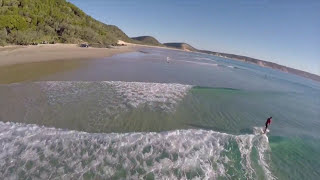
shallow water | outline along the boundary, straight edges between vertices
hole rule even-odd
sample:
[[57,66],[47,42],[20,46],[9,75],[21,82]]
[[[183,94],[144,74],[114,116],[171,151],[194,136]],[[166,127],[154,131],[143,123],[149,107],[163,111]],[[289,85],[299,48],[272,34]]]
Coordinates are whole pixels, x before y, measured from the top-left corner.
[[[90,61],[80,67],[36,78],[37,82],[29,82],[4,85],[0,85],[0,147],[4,150],[0,154],[0,176],[7,178],[73,178],[156,179],[217,179],[221,178],[232,179],[317,179],[320,175],[320,156],[317,155],[320,150],[320,113],[320,83],[311,80],[237,61],[202,54],[152,49],[144,49],[144,53],[130,53],[99,60]],[[273,123],[267,136],[261,134],[261,128],[268,116],[273,116]],[[166,62],[166,57],[170,57],[170,63]]]

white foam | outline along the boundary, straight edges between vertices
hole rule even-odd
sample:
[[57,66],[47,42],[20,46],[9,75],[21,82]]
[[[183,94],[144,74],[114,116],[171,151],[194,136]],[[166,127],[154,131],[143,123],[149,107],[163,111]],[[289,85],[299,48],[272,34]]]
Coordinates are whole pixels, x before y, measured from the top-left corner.
[[[2,150],[0,153],[0,177],[9,179],[26,178],[37,178],[46,179],[54,177],[60,179],[78,179],[93,174],[91,178],[107,178],[118,177],[133,179],[138,179],[145,178],[151,174],[157,179],[185,179],[189,178],[200,179],[215,179],[219,177],[223,177],[231,179],[244,176],[248,179],[255,179],[255,174],[254,169],[251,165],[250,155],[252,147],[256,145],[260,157],[259,163],[266,173],[266,178],[271,179],[272,175],[268,168],[268,163],[266,153],[268,153],[269,147],[266,136],[254,135],[241,135],[237,136],[218,132],[192,129],[190,130],[180,130],[158,133],[149,132],[147,133],[129,133],[93,134],[82,132],[64,130],[52,128],[40,127],[36,125],[30,125],[14,123],[6,123],[0,122],[0,146]],[[243,175],[238,170],[230,174],[228,170],[233,168],[236,163],[240,163],[245,171]],[[228,158],[229,155],[236,155],[236,151],[240,152],[241,162],[237,162],[233,159]],[[233,141],[237,144],[238,150],[231,146]]]
[[[111,101],[107,103],[113,105],[109,107],[106,107],[106,111],[115,112],[114,109],[119,109],[122,111],[128,106],[136,108],[142,105],[146,105],[155,109],[158,108],[165,111],[174,111],[176,106],[184,97],[192,86],[189,85],[175,84],[149,83],[145,82],[133,82],[111,81],[96,82],[68,81],[50,81],[48,82],[39,82],[39,83],[47,94],[51,102],[58,102],[63,104],[81,98],[89,96],[91,97],[99,91],[101,101]],[[114,108],[111,111],[110,108]]]
[[[151,106],[157,103],[163,103],[163,108],[169,110],[171,105],[175,105],[185,96],[188,91],[192,86],[188,85],[174,84],[152,83],[140,82],[128,82],[113,81],[109,82],[104,82],[104,83],[112,86],[121,96],[126,98],[133,107],[137,107],[142,104],[147,104]],[[170,105],[168,106],[164,103],[169,103]]]

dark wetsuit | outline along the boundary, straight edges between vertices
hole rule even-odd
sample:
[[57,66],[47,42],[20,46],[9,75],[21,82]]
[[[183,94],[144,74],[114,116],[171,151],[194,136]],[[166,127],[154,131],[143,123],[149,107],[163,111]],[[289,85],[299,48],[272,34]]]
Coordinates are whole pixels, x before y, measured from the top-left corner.
[[268,118],[265,124],[266,128],[266,130],[271,123],[271,119],[273,118]]

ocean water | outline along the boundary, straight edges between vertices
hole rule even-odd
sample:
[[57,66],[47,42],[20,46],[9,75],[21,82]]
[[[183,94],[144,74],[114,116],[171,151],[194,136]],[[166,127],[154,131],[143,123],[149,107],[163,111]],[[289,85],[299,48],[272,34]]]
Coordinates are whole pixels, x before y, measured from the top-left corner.
[[[202,54],[177,51],[145,48],[139,52],[117,55],[110,58],[81,62],[84,64],[79,68],[40,77],[31,81],[0,85],[0,179],[320,179],[320,83],[308,79],[243,62]],[[261,130],[268,116],[274,117],[268,135],[261,134]],[[169,63],[165,60],[170,57]]]

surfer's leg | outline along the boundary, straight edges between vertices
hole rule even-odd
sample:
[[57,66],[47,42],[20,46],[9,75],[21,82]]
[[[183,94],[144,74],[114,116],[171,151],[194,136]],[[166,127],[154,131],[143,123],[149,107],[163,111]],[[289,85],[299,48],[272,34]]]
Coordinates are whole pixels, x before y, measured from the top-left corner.
[[267,122],[265,125],[264,133],[266,133],[268,126]]

